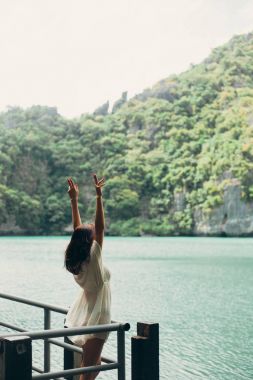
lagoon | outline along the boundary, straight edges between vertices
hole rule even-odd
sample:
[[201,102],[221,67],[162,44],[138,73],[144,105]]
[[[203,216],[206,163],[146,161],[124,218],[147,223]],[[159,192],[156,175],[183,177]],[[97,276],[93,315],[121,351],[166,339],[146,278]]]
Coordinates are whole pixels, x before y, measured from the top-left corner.
[[[155,322],[160,323],[160,365],[161,379],[191,380],[195,379],[214,380],[228,380],[253,379],[253,238],[200,238],[194,237],[162,238],[156,237],[130,238],[106,237],[103,250],[104,259],[112,274],[112,282],[113,320],[131,323],[131,329],[126,335],[127,367],[128,379],[130,380],[130,345],[131,336],[136,334],[136,321]],[[27,298],[66,307],[70,305],[79,289],[70,275],[63,267],[63,256],[69,237],[0,237],[0,291]],[[43,325],[43,311],[24,305],[0,299],[0,319],[28,329],[41,329]],[[60,369],[62,365],[62,349],[53,345],[52,370]],[[35,342],[34,364],[42,367],[42,344]],[[103,353],[111,357],[115,355],[115,340],[112,333]],[[61,328],[64,324],[62,315],[53,315],[53,328]],[[116,379],[116,371],[106,373],[101,373],[97,379]],[[0,327],[0,332],[6,332],[4,328]]]

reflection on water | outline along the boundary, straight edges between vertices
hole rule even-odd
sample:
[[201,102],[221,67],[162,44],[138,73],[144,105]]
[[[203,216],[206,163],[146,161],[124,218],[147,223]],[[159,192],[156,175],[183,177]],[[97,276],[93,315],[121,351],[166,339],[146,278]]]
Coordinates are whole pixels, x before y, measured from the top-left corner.
[[[137,321],[160,322],[160,357],[161,379],[189,380],[194,379],[219,380],[253,379],[252,359],[253,355],[253,239],[179,238],[105,238],[104,255],[106,262],[112,273],[113,319],[131,323],[131,330],[127,334],[126,344],[127,352],[128,380],[130,377],[130,336],[136,334],[135,326]],[[8,238],[0,238],[0,291],[66,307],[70,305],[78,289],[71,276],[63,267],[63,253],[69,238],[63,237],[50,237]],[[28,329],[41,329],[43,322],[43,311],[38,309],[4,300],[0,300],[1,319]],[[62,348],[53,346],[53,369],[60,369],[62,365]],[[34,363],[42,368],[42,342],[34,342]],[[105,355],[116,357],[115,335],[112,333],[105,349]],[[53,327],[62,328],[64,316],[53,314],[52,321]],[[117,372],[99,374],[99,379],[117,379]]]

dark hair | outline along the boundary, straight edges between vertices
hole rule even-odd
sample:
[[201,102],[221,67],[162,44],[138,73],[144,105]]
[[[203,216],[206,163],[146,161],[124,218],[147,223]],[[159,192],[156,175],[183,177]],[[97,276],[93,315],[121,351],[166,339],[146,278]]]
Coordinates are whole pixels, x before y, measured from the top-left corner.
[[67,270],[73,274],[77,275],[80,272],[83,261],[88,261],[90,257],[90,251],[92,243],[94,239],[94,228],[90,225],[84,225],[75,229],[73,233],[70,241],[65,252],[65,259],[64,263]]

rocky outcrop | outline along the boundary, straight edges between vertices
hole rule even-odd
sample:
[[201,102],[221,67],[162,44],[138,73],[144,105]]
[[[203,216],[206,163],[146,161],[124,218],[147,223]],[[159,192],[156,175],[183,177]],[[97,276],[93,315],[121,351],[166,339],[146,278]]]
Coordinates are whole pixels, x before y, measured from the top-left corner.
[[108,115],[109,103],[109,101],[107,101],[107,102],[95,109],[95,111],[93,113],[94,117],[95,116],[99,115],[104,116]]
[[175,192],[174,195],[174,202],[173,207],[174,211],[180,211],[178,212],[184,211],[186,203],[186,198],[184,190],[179,192]]
[[115,102],[113,105],[112,109],[112,113],[114,113],[124,105],[127,101],[127,93],[128,95],[127,91],[126,91],[122,93],[121,98],[116,101]]
[[240,182],[234,178],[224,190],[224,203],[206,215],[202,210],[196,210],[194,216],[195,226],[193,231],[194,235],[221,236],[249,236],[253,235],[253,203],[246,203],[241,198],[241,191]]

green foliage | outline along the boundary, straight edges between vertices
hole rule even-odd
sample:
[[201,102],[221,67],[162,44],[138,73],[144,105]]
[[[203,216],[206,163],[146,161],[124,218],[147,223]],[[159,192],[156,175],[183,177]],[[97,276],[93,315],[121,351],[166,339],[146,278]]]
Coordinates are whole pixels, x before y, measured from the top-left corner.
[[109,231],[108,231],[110,235],[115,236],[140,236],[140,222],[139,218],[130,218],[132,219],[124,220],[118,220],[117,222],[113,222],[110,224]]
[[253,33],[235,37],[227,44],[213,50],[212,54],[202,63],[177,76],[166,78],[128,101],[124,101],[112,114],[82,115],[79,119],[67,120],[59,115],[55,108],[35,106],[25,110],[13,106],[0,115],[0,233],[10,221],[24,233],[62,233],[71,221],[71,214],[68,200],[66,178],[71,175],[80,183],[80,209],[84,219],[91,221],[94,216],[95,201],[91,173],[97,172],[98,176],[104,175],[107,181],[104,191],[107,231],[110,235],[140,235],[151,234],[165,236],[191,233],[194,226],[194,212],[200,209],[207,213],[222,204],[225,187],[230,185],[229,179],[235,178],[241,183],[242,195],[246,202],[253,199]]
[[155,219],[155,218],[150,221],[144,221],[140,224],[141,230],[141,234],[148,235],[167,236],[177,234],[175,227],[168,217],[162,217],[164,218]]

